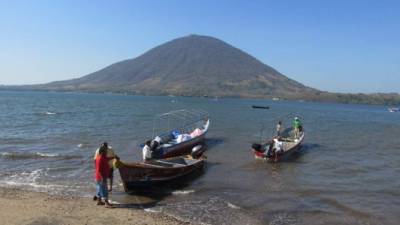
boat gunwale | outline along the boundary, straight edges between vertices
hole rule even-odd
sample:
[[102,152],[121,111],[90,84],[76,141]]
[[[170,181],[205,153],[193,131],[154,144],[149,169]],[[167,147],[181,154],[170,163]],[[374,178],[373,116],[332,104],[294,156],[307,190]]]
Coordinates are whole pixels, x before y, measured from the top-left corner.
[[[152,168],[157,169],[174,169],[188,167],[194,165],[196,165],[200,161],[204,161],[204,158],[199,158],[201,159],[189,159],[194,162],[192,162],[188,164],[175,163],[171,162],[170,165],[179,165],[175,167],[168,167],[160,165],[153,164],[144,162],[124,162],[120,161],[120,163],[122,163],[121,167],[128,167],[132,168],[135,167],[139,167],[145,169],[145,168],[152,169]],[[169,159],[158,159],[154,161],[160,161],[167,160]]]
[[200,167],[204,166],[204,164],[202,165],[197,165],[202,163],[203,162],[198,162],[198,164],[191,165],[192,168],[189,169],[183,173],[180,173],[176,175],[172,176],[162,177],[158,177],[149,179],[149,177],[144,177],[137,179],[139,180],[131,181],[122,181],[127,183],[132,182],[144,182],[148,181],[152,182],[165,181],[173,180],[191,173],[192,172]]

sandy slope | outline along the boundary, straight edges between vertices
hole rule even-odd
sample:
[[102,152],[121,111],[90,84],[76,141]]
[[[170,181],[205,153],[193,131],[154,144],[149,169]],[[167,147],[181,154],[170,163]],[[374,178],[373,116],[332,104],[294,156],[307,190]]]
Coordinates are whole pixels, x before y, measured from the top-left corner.
[[43,193],[28,192],[10,188],[0,188],[0,223],[4,225],[20,224],[39,225],[44,225],[49,224],[53,225],[70,224],[108,224],[112,225],[123,224],[159,224],[186,224],[161,214],[148,213],[140,209],[136,209],[132,207],[120,205],[112,209],[108,209],[102,206],[96,206],[95,202],[88,198],[68,197],[51,196]]

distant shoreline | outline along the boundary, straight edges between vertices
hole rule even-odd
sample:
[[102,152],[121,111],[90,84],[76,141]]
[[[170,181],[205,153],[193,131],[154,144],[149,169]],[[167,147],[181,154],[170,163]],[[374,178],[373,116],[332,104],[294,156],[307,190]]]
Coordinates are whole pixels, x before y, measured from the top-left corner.
[[400,94],[396,93],[373,93],[369,94],[359,93],[341,93],[319,92],[319,97],[313,96],[302,96],[300,95],[296,98],[292,96],[288,97],[266,96],[215,96],[193,95],[182,95],[166,93],[165,94],[147,93],[140,93],[125,91],[99,91],[77,90],[51,90],[45,89],[25,88],[25,86],[4,86],[0,86],[0,91],[32,92],[57,93],[75,93],[98,94],[128,95],[133,96],[143,96],[182,97],[192,97],[217,98],[221,99],[225,98],[240,99],[253,99],[260,100],[283,101],[311,102],[318,103],[326,103],[349,104],[381,105],[384,106],[395,106],[400,105]]

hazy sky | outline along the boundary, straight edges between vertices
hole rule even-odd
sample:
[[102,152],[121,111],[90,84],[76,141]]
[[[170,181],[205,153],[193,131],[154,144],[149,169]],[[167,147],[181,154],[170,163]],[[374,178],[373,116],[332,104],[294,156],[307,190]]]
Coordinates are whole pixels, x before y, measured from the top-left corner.
[[96,1],[48,0],[14,1],[0,0],[0,84],[33,84],[79,77],[95,71],[118,61],[135,57],[158,45],[175,38],[192,34],[215,36],[245,51],[289,77],[312,87],[324,90],[346,92],[400,92],[400,1],[368,0],[302,1],[234,1],[203,1],[186,0],[178,1],[167,0],[153,1]]

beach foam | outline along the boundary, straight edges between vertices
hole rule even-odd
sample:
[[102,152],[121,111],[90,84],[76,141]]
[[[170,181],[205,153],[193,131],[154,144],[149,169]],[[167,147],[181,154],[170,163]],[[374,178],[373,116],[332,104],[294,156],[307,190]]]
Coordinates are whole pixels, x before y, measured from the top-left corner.
[[38,169],[30,172],[26,171],[8,176],[2,177],[0,180],[0,187],[16,187],[25,190],[48,193],[53,194],[67,194],[73,191],[70,187],[64,185],[52,183],[48,183],[42,179],[48,176],[47,169]]
[[146,212],[153,213],[160,213],[161,211],[161,209],[158,209],[158,210],[154,208],[144,208],[145,213]]
[[172,194],[175,195],[186,195],[192,193],[196,192],[194,191],[196,190],[176,190],[178,191],[173,191]]
[[233,204],[229,202],[227,202],[228,207],[232,208],[233,209],[240,209],[240,207]]

